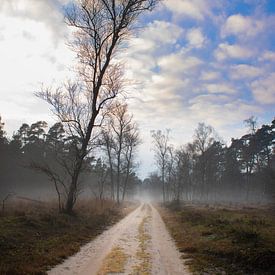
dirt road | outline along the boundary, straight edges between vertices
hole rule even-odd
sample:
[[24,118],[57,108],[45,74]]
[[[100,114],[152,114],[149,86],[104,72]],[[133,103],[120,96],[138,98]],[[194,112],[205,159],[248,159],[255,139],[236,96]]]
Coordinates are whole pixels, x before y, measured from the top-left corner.
[[150,204],[142,204],[135,210],[117,224],[99,236],[93,241],[82,247],[79,253],[69,258],[48,272],[51,275],[60,275],[64,274],[69,275],[74,274],[85,275],[122,274],[129,274],[133,275],[144,274],[153,274],[164,275],[169,274],[173,275],[182,274],[189,274],[188,270],[184,266],[179,253],[164,224],[157,210]]

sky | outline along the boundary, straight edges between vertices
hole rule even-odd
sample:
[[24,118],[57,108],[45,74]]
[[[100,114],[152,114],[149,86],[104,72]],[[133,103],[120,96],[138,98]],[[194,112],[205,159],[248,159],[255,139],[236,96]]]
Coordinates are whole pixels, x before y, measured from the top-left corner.
[[[134,80],[135,86],[129,88],[128,101],[130,109],[139,125],[143,142],[139,151],[139,175],[144,178],[151,172],[155,170],[150,131],[158,129],[162,130],[171,129],[171,143],[178,147],[192,140],[194,130],[200,121],[213,126],[226,143],[233,137],[238,138],[247,131],[243,121],[252,115],[258,118],[259,125],[271,122],[275,115],[275,0],[163,0],[154,11],[143,16],[138,23],[139,26],[128,43],[128,48],[124,50],[120,57],[125,65],[127,78]],[[0,0],[0,114],[5,124],[5,129],[10,136],[24,123],[32,123],[42,119],[52,124],[54,120],[46,104],[34,96],[34,92],[39,91],[42,85],[49,86],[61,83],[73,75],[71,68],[74,61],[74,55],[69,49],[66,44],[69,35],[69,31],[63,21],[62,6],[67,4],[69,0]]]

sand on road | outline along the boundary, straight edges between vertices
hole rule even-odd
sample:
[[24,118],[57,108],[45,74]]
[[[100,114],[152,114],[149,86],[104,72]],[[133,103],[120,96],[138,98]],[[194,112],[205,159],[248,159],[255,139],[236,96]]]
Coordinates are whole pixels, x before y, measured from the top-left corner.
[[48,275],[88,275],[123,274],[136,275],[141,274],[176,275],[180,274],[185,275],[190,274],[181,257],[181,255],[177,249],[158,212],[150,203],[143,203],[135,210],[115,225],[101,234],[94,240],[82,247],[78,253],[66,260],[61,264],[48,271]]

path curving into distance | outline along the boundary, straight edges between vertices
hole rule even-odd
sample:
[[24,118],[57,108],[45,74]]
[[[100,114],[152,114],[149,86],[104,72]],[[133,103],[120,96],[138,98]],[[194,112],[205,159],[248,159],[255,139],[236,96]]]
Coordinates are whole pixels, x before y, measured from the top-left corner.
[[59,265],[48,271],[48,275],[91,275],[118,274],[123,274],[136,275],[140,274],[169,275],[189,275],[188,269],[184,265],[179,253],[158,212],[150,203],[144,203],[115,225],[101,234],[95,239],[81,248],[79,252],[69,258]]

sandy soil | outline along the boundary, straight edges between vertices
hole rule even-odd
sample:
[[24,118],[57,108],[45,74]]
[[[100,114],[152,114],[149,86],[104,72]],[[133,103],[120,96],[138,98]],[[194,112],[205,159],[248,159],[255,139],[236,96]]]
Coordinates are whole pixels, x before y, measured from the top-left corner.
[[[77,274],[81,275],[106,274],[102,270],[108,270],[107,274],[127,274],[132,275],[145,274],[157,274],[162,275],[169,274],[174,275],[181,274],[186,275],[190,274],[185,266],[180,254],[176,247],[174,242],[168,232],[157,210],[150,204],[144,203],[122,220],[99,236],[93,241],[82,247],[78,253],[66,260],[61,264],[48,271],[49,275],[58,275],[67,274],[65,275]],[[117,248],[125,254],[127,258],[119,273],[116,268],[112,266],[104,267],[107,261],[109,256],[115,257],[114,253],[109,253]]]

